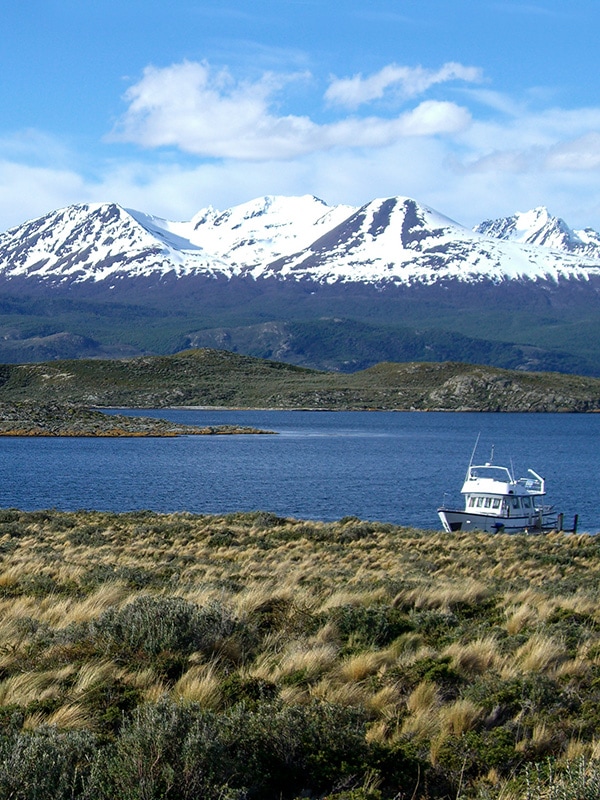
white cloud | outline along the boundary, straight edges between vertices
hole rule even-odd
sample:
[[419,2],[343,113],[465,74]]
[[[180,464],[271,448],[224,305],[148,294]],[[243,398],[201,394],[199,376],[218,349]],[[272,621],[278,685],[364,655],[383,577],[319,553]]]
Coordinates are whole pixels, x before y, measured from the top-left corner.
[[307,116],[273,114],[274,95],[290,80],[297,77],[268,74],[255,82],[236,83],[226,71],[213,72],[207,64],[186,62],[161,69],[148,67],[139,82],[128,90],[126,97],[129,107],[111,135],[114,140],[136,143],[147,148],[173,146],[198,156],[244,160],[285,160],[336,147],[381,147],[401,137],[451,134],[466,127],[471,120],[467,109],[450,102],[426,101],[396,117],[345,118],[328,124],[318,124]]
[[175,146],[186,152],[213,157],[246,158],[290,157],[299,151],[289,143],[305,136],[312,123],[303,117],[273,117],[269,111],[269,101],[272,94],[281,87],[285,79],[267,74],[258,82],[236,84],[226,70],[212,71],[206,63],[185,62],[161,69],[153,67],[146,68],[141,80],[129,89],[125,96],[130,105],[112,134],[112,139],[140,144],[145,147]]
[[564,142],[557,145],[549,150],[545,162],[545,168],[549,170],[564,171],[577,171],[596,170],[600,169],[600,132],[593,131],[589,133],[570,141]]
[[[304,74],[267,74],[253,81],[236,81],[226,70],[214,71],[207,64],[185,63],[163,69],[149,68],[127,94],[127,110],[111,138],[142,145],[147,150],[132,157],[130,148],[104,146],[106,157],[93,163],[85,158],[86,175],[80,167],[83,158],[64,143],[36,130],[0,135],[0,231],[69,203],[111,201],[172,219],[190,219],[202,206],[228,207],[264,194],[316,194],[327,202],[359,205],[379,196],[410,195],[469,226],[483,219],[545,204],[573,226],[600,228],[600,198],[596,189],[600,164],[600,108],[549,108],[540,97],[515,98],[480,89],[463,91],[464,104],[421,98],[407,102],[398,114],[385,116],[329,111],[326,123],[307,116],[282,113],[277,104],[291,80],[303,80]],[[167,146],[170,152],[155,154],[152,149]]]
[[437,71],[416,67],[410,67],[393,64],[386,66],[373,75],[364,78],[361,73],[350,78],[333,79],[325,94],[325,99],[332,104],[354,109],[367,102],[382,98],[389,89],[396,89],[405,97],[411,97],[423,93],[433,85],[455,80],[478,82],[482,79],[482,72],[479,68],[466,66],[453,62],[448,62]]
[[0,163],[0,230],[4,230],[63,206],[73,203],[85,201],[88,191],[84,179],[75,171],[48,167],[32,166],[3,159]]

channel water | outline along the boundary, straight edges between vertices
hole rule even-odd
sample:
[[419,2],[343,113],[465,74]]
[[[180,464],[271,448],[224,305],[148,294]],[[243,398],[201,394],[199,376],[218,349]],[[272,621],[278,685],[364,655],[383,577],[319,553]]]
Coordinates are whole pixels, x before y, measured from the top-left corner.
[[530,467],[546,478],[548,501],[565,514],[565,524],[579,514],[579,531],[600,532],[600,414],[534,414],[254,411],[184,409],[125,411],[197,425],[240,424],[276,431],[277,435],[189,436],[174,438],[0,438],[0,508],[127,511],[145,509],[164,512],[220,513],[257,510],[304,519],[335,520],[348,515],[429,529],[441,528],[435,509],[445,501],[461,503],[460,489],[475,442],[480,434],[476,460],[487,461],[494,446],[494,463],[512,466],[518,478]]

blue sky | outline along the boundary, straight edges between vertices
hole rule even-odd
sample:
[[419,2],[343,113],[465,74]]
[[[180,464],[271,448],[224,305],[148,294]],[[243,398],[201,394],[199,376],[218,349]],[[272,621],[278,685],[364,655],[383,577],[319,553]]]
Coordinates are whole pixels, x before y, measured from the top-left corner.
[[221,209],[266,194],[315,194],[329,203],[360,204],[381,196],[409,195],[466,225],[542,205],[574,226],[600,228],[600,99],[598,89],[600,3],[596,0],[453,0],[278,0],[221,0],[211,3],[180,0],[31,0],[26,4],[4,2],[0,11],[0,230],[69,203],[111,201],[171,219],[188,219],[207,204]]

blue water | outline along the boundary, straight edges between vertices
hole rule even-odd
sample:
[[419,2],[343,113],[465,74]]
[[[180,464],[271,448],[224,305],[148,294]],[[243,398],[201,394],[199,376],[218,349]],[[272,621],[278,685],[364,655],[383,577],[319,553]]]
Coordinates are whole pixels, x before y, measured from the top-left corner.
[[213,436],[147,439],[0,438],[0,506],[27,509],[54,508],[64,510],[91,509],[119,511],[142,509],[212,513],[259,509],[297,518],[332,520],[348,515],[427,528],[440,528],[435,509],[445,501],[460,501],[459,491],[477,435],[481,434],[477,460],[488,460],[491,446],[495,444],[495,463],[510,465],[511,459],[518,478],[530,467],[547,479],[548,501],[564,512],[566,524],[578,512],[581,530],[600,532],[600,446],[600,415],[438,413],[161,410],[138,412],[193,424],[244,424],[278,431],[278,436]]

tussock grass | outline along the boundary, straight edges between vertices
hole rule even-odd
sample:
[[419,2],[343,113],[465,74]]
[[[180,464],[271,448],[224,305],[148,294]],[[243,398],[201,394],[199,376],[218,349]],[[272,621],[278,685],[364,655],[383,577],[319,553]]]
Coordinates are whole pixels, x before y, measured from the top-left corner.
[[55,726],[60,729],[84,729],[93,730],[95,726],[93,717],[88,710],[83,704],[74,703],[62,706],[48,716],[44,723],[50,726]]
[[339,672],[341,679],[345,682],[360,682],[378,673],[387,662],[385,651],[364,651],[352,656],[341,663]]
[[[543,673],[553,670],[566,660],[567,655],[564,643],[540,634],[534,634],[525,644],[518,648],[514,655],[515,661],[521,670],[528,672]],[[508,669],[515,673],[514,666]]]
[[442,731],[445,731],[453,736],[460,736],[475,727],[476,723],[483,717],[482,709],[467,699],[459,699],[452,703],[448,704],[443,707],[440,713],[440,718]]
[[453,665],[456,669],[470,677],[484,674],[491,670],[500,668],[503,660],[496,637],[489,636],[464,644],[456,642],[448,646],[444,651],[444,655],[450,656]]
[[214,664],[191,667],[175,684],[173,688],[174,695],[181,700],[195,702],[205,708],[215,708],[219,707],[221,700],[220,677]]
[[7,706],[16,705],[25,707],[37,701],[43,701],[58,697],[61,692],[60,680],[55,671],[46,672],[26,672],[14,674],[0,683],[0,705]]
[[223,716],[243,707],[249,715],[271,704],[295,714],[342,709],[365,720],[363,743],[395,764],[418,762],[421,777],[401,786],[380,785],[383,800],[402,792],[417,799],[457,796],[468,798],[524,797],[518,780],[527,766],[550,758],[561,765],[600,757],[600,540],[590,536],[447,535],[346,518],[338,523],[308,522],[261,513],[213,516],[0,511],[0,720],[18,716],[21,731],[41,735],[50,726],[65,732],[91,732],[114,742],[140,709],[173,702],[176,709],[197,709]]

